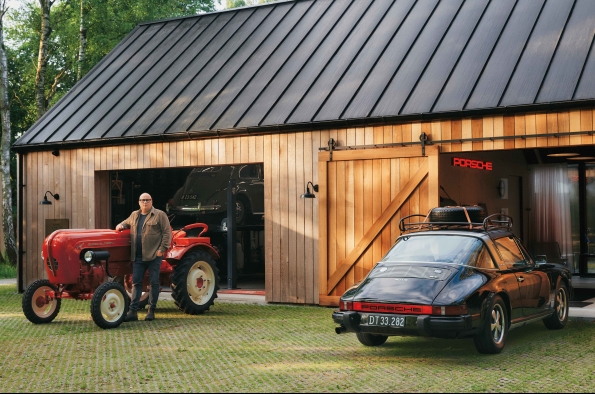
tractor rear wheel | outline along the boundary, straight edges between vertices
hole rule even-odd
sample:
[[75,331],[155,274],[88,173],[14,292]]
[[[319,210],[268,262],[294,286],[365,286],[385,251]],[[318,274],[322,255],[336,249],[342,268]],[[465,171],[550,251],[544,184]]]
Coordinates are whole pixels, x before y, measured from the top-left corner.
[[116,328],[123,322],[129,307],[129,299],[123,286],[115,282],[106,282],[99,286],[94,293],[91,302],[91,315],[96,325],[103,329]]
[[22,309],[27,319],[34,324],[39,324],[50,323],[59,313],[61,305],[61,298],[55,298],[49,301],[46,295],[46,291],[56,291],[55,287],[46,279],[41,279],[33,282],[26,290],[22,299]]
[[184,256],[174,270],[172,277],[172,296],[178,308],[188,314],[194,315],[201,314],[208,310],[217,296],[217,291],[219,288],[219,282],[218,269],[214,260],[209,254],[203,251],[191,251]]

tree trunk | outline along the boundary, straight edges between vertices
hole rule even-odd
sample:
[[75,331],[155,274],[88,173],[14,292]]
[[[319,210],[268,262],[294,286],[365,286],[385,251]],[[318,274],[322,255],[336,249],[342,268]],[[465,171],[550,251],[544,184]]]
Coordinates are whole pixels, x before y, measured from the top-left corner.
[[83,76],[83,64],[85,56],[86,46],[86,30],[84,26],[84,4],[85,0],[81,0],[80,9],[80,18],[79,41],[79,51],[78,58],[77,79],[78,82]]
[[0,163],[2,183],[2,224],[4,235],[4,244],[6,252],[5,259],[9,260],[12,264],[16,264],[17,260],[17,252],[13,222],[12,209],[12,194],[10,170],[10,154],[11,138],[10,109],[8,97],[8,70],[6,53],[4,49],[3,28],[3,17],[6,10],[4,0],[0,12],[0,114],[2,123],[1,152]]
[[49,38],[51,33],[50,20],[50,9],[53,3],[51,0],[39,0],[41,8],[41,25],[40,42],[35,87],[35,95],[37,114],[38,120],[46,111],[46,102],[44,89],[47,60],[48,54]]

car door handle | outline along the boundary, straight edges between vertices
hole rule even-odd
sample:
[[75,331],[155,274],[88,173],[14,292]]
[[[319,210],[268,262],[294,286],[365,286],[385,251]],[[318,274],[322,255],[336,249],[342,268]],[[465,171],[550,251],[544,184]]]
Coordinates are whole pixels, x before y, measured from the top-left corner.
[[520,282],[524,282],[525,278],[521,276],[517,278],[517,281]]

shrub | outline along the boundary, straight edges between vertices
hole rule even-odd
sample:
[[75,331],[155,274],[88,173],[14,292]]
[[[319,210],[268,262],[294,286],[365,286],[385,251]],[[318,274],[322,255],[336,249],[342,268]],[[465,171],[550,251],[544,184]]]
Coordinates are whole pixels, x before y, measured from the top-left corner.
[[16,278],[17,273],[16,266],[11,265],[3,263],[0,263],[0,279],[15,278]]

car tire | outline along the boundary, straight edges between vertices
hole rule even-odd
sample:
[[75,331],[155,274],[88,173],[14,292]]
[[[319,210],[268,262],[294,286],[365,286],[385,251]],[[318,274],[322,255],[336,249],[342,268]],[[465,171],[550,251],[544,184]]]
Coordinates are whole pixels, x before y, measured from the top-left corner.
[[245,198],[239,197],[236,200],[236,224],[241,225],[248,224],[249,219],[250,215],[250,207],[248,203]]
[[507,336],[508,319],[506,306],[501,297],[496,295],[491,300],[485,314],[483,326],[478,333],[473,337],[476,348],[480,353],[487,354],[496,354],[501,352],[504,348]]
[[[429,215],[429,222],[468,222],[467,217],[463,208],[464,207],[439,207],[432,209]],[[485,210],[479,206],[467,206],[466,209],[472,223],[483,223],[486,216]]]
[[214,260],[209,254],[203,251],[191,251],[185,255],[174,269],[172,277],[172,297],[177,307],[186,313],[192,315],[196,315],[201,314],[208,310],[214,303],[219,287],[219,282],[218,269]]
[[556,293],[555,301],[554,306],[554,313],[549,317],[543,320],[544,324],[548,329],[553,330],[560,329],[564,328],[568,320],[569,312],[569,300],[567,286],[563,283],[561,283]]
[[357,338],[360,342],[361,343],[366,346],[379,346],[383,344],[387,341],[388,337],[388,336],[383,335],[379,335],[359,332],[360,333],[356,333]]
[[115,328],[121,325],[124,320],[129,308],[129,299],[123,286],[116,282],[111,281],[101,284],[95,291],[92,298],[90,307],[92,318],[96,325],[104,329],[108,329]]
[[22,298],[22,308],[26,318],[31,322],[35,324],[43,324],[52,322],[60,311],[61,303],[61,298],[56,298],[48,303],[45,302],[45,290],[56,290],[54,286],[46,279],[35,280],[30,286],[29,284]]
[[[132,274],[126,274],[128,275],[114,277],[113,281],[118,283],[123,286],[129,299],[129,302],[132,302]],[[150,294],[150,285],[141,294],[139,301],[138,310],[145,309],[149,302]]]

